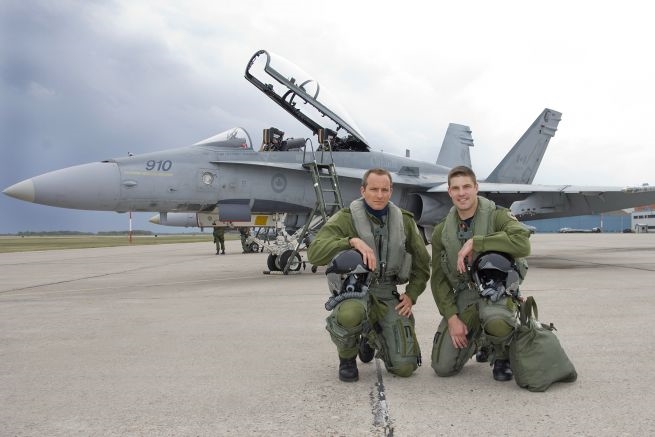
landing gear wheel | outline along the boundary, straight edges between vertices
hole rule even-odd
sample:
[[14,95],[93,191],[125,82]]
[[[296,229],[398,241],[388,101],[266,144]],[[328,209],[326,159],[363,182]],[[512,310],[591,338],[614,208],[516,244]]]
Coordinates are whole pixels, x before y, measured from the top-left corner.
[[[292,249],[287,251],[283,252],[280,256],[279,262],[280,270],[284,270],[289,259],[293,253]],[[289,271],[299,271],[302,264],[300,255],[296,252],[295,255],[291,261],[291,263],[289,267]]]
[[250,251],[250,252],[255,253],[259,252],[259,244],[255,242],[253,242],[248,246]]
[[270,271],[279,271],[280,269],[277,265],[277,255],[271,254],[270,253],[267,259],[267,266]]
[[315,265],[314,264],[311,268],[312,273],[316,273],[317,271],[317,266]]

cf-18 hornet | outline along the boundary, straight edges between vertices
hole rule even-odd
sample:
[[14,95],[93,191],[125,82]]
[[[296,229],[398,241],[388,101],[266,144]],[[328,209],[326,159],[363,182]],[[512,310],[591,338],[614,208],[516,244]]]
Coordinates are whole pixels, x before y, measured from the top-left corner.
[[[447,214],[452,204],[447,192],[447,174],[450,168],[461,164],[470,166],[471,131],[467,126],[450,124],[435,164],[373,150],[361,131],[319,83],[289,61],[265,50],[260,50],[251,57],[246,67],[245,78],[308,129],[307,137],[285,138],[282,128],[264,128],[262,142],[254,148],[251,137],[243,128],[235,127],[186,147],[99,161],[57,170],[22,181],[5,189],[5,194],[25,201],[65,208],[119,212],[142,211],[159,213],[159,224],[178,224],[172,218],[181,215],[210,216],[207,226],[249,222],[255,227],[258,213],[263,216],[284,215],[288,226],[303,229],[303,241],[338,208],[360,196],[361,177],[367,168],[378,167],[389,169],[393,178],[393,203],[412,212],[427,241],[433,225]],[[508,208],[520,219],[539,219],[597,213],[655,203],[655,191],[635,188],[532,184],[546,149],[561,119],[561,112],[545,109],[487,178],[479,178],[479,193]],[[272,250],[268,262],[270,270],[296,269],[300,259],[295,246],[279,252]],[[271,224],[260,221],[259,226]]]

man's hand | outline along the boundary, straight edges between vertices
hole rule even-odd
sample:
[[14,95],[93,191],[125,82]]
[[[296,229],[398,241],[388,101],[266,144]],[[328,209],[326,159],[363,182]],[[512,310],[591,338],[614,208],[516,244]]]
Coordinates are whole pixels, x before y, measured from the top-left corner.
[[473,240],[469,238],[464,244],[458,253],[457,264],[457,269],[459,273],[466,273],[466,265],[468,264],[470,265],[473,248]]
[[349,245],[356,250],[361,253],[364,262],[367,267],[373,272],[376,268],[377,263],[375,253],[364,241],[357,237],[349,238]]
[[468,343],[467,335],[468,333],[468,329],[465,323],[461,320],[457,314],[455,314],[448,319],[448,331],[451,337],[452,342],[454,347],[460,349],[467,347]]
[[411,298],[404,293],[399,296],[400,302],[395,308],[400,316],[408,317],[412,315],[412,306],[413,306]]

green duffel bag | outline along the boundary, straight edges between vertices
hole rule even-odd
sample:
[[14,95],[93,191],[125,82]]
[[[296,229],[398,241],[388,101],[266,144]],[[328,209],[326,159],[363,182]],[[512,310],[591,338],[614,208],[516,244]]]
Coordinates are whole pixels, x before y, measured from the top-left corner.
[[552,324],[548,325],[539,322],[537,306],[534,299],[531,295],[521,305],[519,312],[520,324],[515,333],[510,344],[510,365],[517,385],[530,391],[541,392],[546,391],[554,382],[574,382],[577,378],[577,373],[554,333],[555,328]]

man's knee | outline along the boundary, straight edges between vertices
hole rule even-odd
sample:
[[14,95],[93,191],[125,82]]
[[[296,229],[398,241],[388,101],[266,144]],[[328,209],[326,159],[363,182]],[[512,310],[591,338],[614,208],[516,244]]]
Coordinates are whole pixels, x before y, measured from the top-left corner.
[[364,323],[366,316],[366,310],[365,305],[355,299],[349,299],[339,304],[326,319],[326,327],[342,358],[349,358],[356,355],[358,347],[360,335],[363,329]]
[[391,369],[388,369],[390,373],[391,373],[400,377],[407,377],[411,376],[416,369],[417,365],[410,363],[403,363],[405,364],[398,365]]
[[501,338],[506,338],[511,334],[514,329],[508,322],[500,318],[489,320],[485,323],[484,329],[486,333],[494,337]]
[[448,377],[453,376],[457,374],[461,371],[461,368],[457,368],[456,364],[450,363],[446,363],[439,361],[433,361],[431,365],[437,376],[442,377]]
[[468,359],[471,355],[473,344],[471,343],[464,349],[458,349],[453,346],[450,338],[447,334],[447,328],[443,331],[437,331],[433,341],[433,347],[431,357],[431,366],[437,375],[441,377],[446,377],[453,376],[459,373]]
[[453,376],[459,373],[460,371],[459,369],[455,370],[451,369],[447,369],[435,368],[433,365],[433,369],[438,377],[448,377]]
[[353,301],[346,300],[339,305],[336,316],[337,323],[346,328],[353,328],[361,325],[366,316],[365,308],[359,303],[353,300]]

